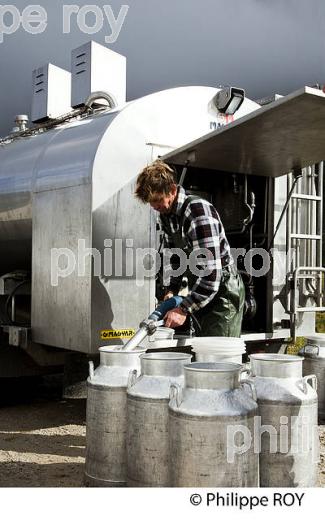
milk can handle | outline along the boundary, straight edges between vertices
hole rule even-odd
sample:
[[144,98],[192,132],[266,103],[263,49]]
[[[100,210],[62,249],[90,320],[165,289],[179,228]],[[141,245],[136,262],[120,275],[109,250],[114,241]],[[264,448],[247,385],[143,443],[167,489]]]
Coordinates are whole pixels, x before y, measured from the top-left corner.
[[182,402],[182,390],[181,386],[176,383],[172,383],[170,387],[170,403],[178,408],[179,408]]
[[130,371],[128,376],[127,389],[130,389],[135,383],[137,379],[137,371],[138,370],[134,369]]
[[240,383],[240,386],[244,386],[246,384],[250,387],[253,400],[256,401],[257,401],[257,395],[255,386],[253,382],[247,379],[242,379]]
[[90,381],[94,376],[94,363],[93,361],[89,361],[89,373]]
[[[245,367],[245,365],[241,368],[240,373],[240,377],[244,374],[246,373],[247,375],[251,375],[251,368],[246,365]],[[244,379],[245,381],[247,380],[245,379]]]
[[308,380],[312,381],[310,382],[311,385],[314,390],[317,391],[317,378],[315,374],[311,374],[304,377],[303,378],[303,390],[306,395],[308,391]]
[[[317,345],[309,345],[308,343],[300,350],[302,350],[302,354],[305,355],[306,353],[306,347],[311,347],[316,350],[316,354],[318,357],[319,353],[319,346]],[[308,352],[307,353],[308,355]]]

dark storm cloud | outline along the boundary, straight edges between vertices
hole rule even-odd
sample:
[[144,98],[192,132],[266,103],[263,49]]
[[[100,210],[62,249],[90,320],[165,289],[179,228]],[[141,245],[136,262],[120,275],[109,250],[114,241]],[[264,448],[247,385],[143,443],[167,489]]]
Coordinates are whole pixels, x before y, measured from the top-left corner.
[[[99,0],[83,2],[70,0],[32,1],[19,0],[11,3],[21,11],[30,4],[38,4],[45,8],[48,17],[46,30],[42,34],[34,35],[29,34],[21,28],[11,35],[4,35],[4,41],[0,45],[0,74],[1,79],[0,98],[1,108],[0,135],[6,134],[11,128],[15,113],[30,113],[31,93],[31,74],[33,69],[49,61],[70,70],[70,50],[92,39],[128,56],[128,95],[130,99],[158,90],[179,85],[208,85],[231,84],[244,87],[249,97],[255,98],[277,92],[284,94],[296,89],[305,84],[325,81],[325,2],[321,0],[202,0]],[[101,8],[105,5],[111,5],[116,16],[124,3],[130,6],[117,41],[111,45],[105,44],[105,37],[112,33],[106,18],[101,31],[93,35],[84,34],[77,25],[75,16],[71,17],[71,34],[63,34],[62,7],[69,4],[84,5],[94,4]],[[89,14],[88,24],[94,23],[94,17]]]

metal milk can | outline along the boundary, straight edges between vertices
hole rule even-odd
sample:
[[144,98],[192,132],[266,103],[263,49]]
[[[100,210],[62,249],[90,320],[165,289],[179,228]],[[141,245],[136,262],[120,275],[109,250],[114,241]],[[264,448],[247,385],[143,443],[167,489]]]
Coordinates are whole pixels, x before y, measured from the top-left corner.
[[178,487],[254,487],[259,485],[258,453],[254,453],[254,419],[258,412],[255,389],[253,383],[240,377],[244,369],[240,364],[228,363],[201,363],[197,362],[184,367],[185,377],[185,388],[172,384],[169,411],[170,458],[173,462],[171,466],[171,485]]
[[170,486],[169,470],[168,419],[168,408],[170,388],[171,383],[182,384],[184,379],[183,365],[190,363],[192,355],[188,354],[172,352],[145,353],[141,357],[141,376],[136,369],[130,375],[127,393],[128,426],[127,433],[127,474],[128,486],[140,487],[163,487]]
[[94,371],[93,364],[90,364],[90,373],[87,383],[88,391],[86,429],[86,456],[85,479],[87,485],[100,487],[111,486],[126,486],[126,432],[127,428],[126,405],[126,388],[130,371],[134,369],[140,370],[140,356],[147,350],[139,348],[132,351],[123,351],[116,348],[100,347],[100,366]]
[[302,376],[303,357],[277,354],[255,354],[250,356],[251,364],[251,378],[256,388],[258,400],[260,419],[260,487],[311,487],[316,485],[319,448],[317,425],[317,406],[316,379],[315,375]]
[[325,334],[318,334],[307,337],[307,345],[300,350],[299,354],[304,356],[303,367],[303,376],[315,374],[317,379],[318,407],[318,415],[321,420],[325,420]]

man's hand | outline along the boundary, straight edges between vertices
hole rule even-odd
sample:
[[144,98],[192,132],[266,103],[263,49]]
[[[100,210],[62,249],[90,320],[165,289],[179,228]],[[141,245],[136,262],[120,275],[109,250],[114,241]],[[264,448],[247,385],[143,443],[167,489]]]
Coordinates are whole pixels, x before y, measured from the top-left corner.
[[185,313],[179,308],[175,308],[175,309],[168,311],[165,316],[164,321],[165,326],[168,327],[174,328],[183,325],[186,320],[186,313]]
[[172,291],[168,291],[165,295],[164,297],[164,301],[165,301],[173,297],[174,295]]

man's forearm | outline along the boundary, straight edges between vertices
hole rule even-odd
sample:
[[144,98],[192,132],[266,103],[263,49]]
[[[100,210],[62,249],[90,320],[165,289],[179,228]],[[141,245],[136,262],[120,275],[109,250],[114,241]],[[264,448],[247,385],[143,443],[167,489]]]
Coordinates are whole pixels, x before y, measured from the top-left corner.
[[222,273],[222,271],[217,273],[216,280],[212,281],[206,281],[202,278],[203,279],[198,279],[192,289],[189,293],[183,300],[180,307],[184,312],[191,313],[196,311],[206,306],[213,298],[218,292]]

